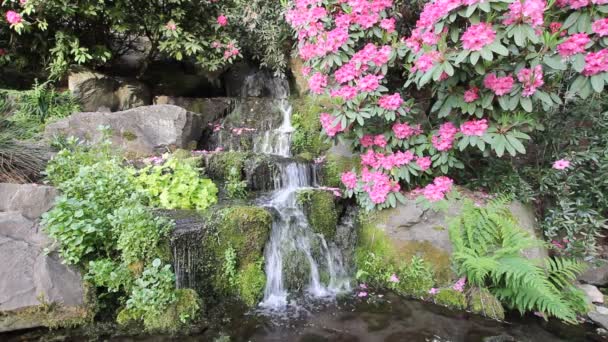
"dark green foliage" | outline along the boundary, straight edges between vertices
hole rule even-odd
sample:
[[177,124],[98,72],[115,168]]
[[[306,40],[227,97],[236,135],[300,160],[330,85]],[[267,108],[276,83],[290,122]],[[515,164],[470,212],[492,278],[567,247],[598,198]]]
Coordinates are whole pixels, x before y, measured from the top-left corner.
[[585,265],[574,260],[564,259],[531,260],[522,255],[522,251],[538,246],[542,244],[519,226],[506,205],[506,200],[494,200],[485,207],[477,207],[470,201],[465,201],[461,214],[450,225],[450,237],[454,247],[453,259],[459,275],[466,277],[469,283],[474,286],[486,287],[506,305],[521,312],[538,311],[550,316],[556,317],[570,323],[576,323],[576,315],[584,306],[584,300],[580,293],[572,284],[577,274],[585,270]]
[[[573,256],[594,256],[597,252],[598,239],[608,227],[608,178],[604,175],[608,174],[608,96],[599,95],[591,100],[570,103],[556,111],[548,113],[543,120],[544,130],[536,132],[532,137],[534,144],[528,147],[529,152],[525,157],[517,159],[480,158],[476,155],[469,156],[469,167],[462,180],[473,187],[481,186],[493,192],[508,194],[521,201],[534,202],[537,206],[545,237],[552,240],[556,240],[566,248],[563,252]],[[570,167],[564,170],[551,169],[553,162],[560,159],[570,160]]]
[[334,239],[336,234],[336,227],[338,223],[338,217],[334,195],[330,192],[322,190],[303,190],[297,193],[297,201],[302,205],[305,214],[312,229],[315,233],[323,235],[326,240],[330,241]]
[[320,114],[323,110],[321,103],[325,100],[314,99],[311,97],[306,97],[294,101],[292,123],[295,129],[292,141],[292,154],[313,157],[317,157],[327,150],[330,146],[326,139],[322,134],[322,128],[319,120]]

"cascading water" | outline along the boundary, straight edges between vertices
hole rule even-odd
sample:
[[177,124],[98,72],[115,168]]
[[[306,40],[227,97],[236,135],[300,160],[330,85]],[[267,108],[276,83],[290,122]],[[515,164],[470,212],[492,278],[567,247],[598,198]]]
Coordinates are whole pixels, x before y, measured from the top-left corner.
[[[340,249],[333,245],[328,244],[323,236],[312,231],[301,207],[297,201],[297,194],[299,190],[309,189],[316,185],[316,177],[312,165],[287,159],[284,163],[279,164],[279,171],[275,181],[275,189],[271,198],[263,204],[276,212],[270,239],[266,247],[265,258],[265,270],[267,278],[263,301],[259,304],[263,308],[275,310],[285,308],[288,303],[288,292],[285,286],[284,264],[287,253],[299,253],[304,256],[309,270],[308,284],[305,290],[308,295],[317,298],[333,297],[336,293],[349,290],[350,286]],[[291,124],[291,106],[287,100],[283,99],[278,102],[284,117],[280,128],[271,131],[265,132],[260,141],[254,148],[256,152],[272,154],[290,158],[291,135],[294,130]],[[320,272],[321,267],[325,270],[329,279],[323,283]],[[313,246],[317,246],[317,252],[313,251]]]

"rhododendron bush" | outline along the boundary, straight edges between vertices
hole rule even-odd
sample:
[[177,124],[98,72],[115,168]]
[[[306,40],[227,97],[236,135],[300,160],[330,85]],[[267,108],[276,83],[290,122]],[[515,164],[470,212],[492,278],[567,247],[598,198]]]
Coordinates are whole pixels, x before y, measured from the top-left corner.
[[[214,71],[230,64],[242,56],[242,46],[246,45],[249,54],[259,59],[267,66],[279,69],[285,66],[284,52],[280,50],[284,45],[284,37],[275,17],[279,17],[282,7],[278,2],[265,5],[264,12],[252,19],[251,6],[259,6],[259,1],[247,2],[240,0],[223,1],[215,0],[194,1],[182,0],[162,0],[158,1],[136,0],[103,1],[89,0],[74,2],[58,0],[0,0],[0,50],[0,61],[12,61],[14,67],[23,66],[31,68],[46,66],[53,76],[60,76],[73,64],[87,65],[93,67],[103,65],[129,51],[144,52],[147,63],[162,57],[195,62],[206,70]],[[274,22],[273,30],[268,29],[268,21]]]
[[[315,94],[329,94],[334,102],[320,118],[326,134],[350,143],[353,150],[361,153],[361,172],[349,171],[342,178],[348,196],[356,195],[359,203],[368,208],[382,208],[393,206],[404,198],[400,191],[403,184],[414,189],[430,201],[441,200],[450,191],[453,181],[444,175],[451,169],[463,167],[456,153],[468,148],[501,156],[506,152],[514,156],[525,152],[526,132],[540,126],[544,112],[576,97],[585,98],[602,91],[608,79],[608,28],[605,16],[608,11],[607,0],[563,0],[548,3],[543,0],[436,0],[424,5],[414,26],[401,33],[398,13],[392,0],[296,0],[285,18],[296,31],[299,56],[307,63],[303,71],[309,78],[309,90]],[[428,108],[414,99],[421,93],[430,95],[433,105]],[[405,75],[404,83],[393,81],[401,74]]]

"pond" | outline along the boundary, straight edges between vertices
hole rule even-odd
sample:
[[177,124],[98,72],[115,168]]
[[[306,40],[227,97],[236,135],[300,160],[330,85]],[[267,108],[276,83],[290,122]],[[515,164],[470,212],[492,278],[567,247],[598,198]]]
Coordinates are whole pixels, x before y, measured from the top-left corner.
[[[531,316],[520,317],[517,313],[513,313],[507,318],[508,322],[499,322],[465,312],[451,311],[446,308],[423,302],[401,298],[391,294],[387,294],[381,298],[362,300],[347,299],[332,303],[310,303],[292,306],[292,309],[279,315],[260,312],[244,314],[235,311],[232,318],[224,319],[221,327],[213,328],[188,336],[175,337],[158,335],[148,336],[101,336],[98,340],[119,342],[150,341],[158,342],[167,341],[257,341],[332,342],[394,342],[403,341],[412,342],[433,341],[437,342],[458,341],[474,342],[539,341],[547,342],[556,341],[608,341],[608,339],[597,334],[593,325],[583,324],[577,326],[567,325],[554,321],[545,322],[542,318]],[[51,332],[40,330],[0,335],[0,340],[8,342],[25,341],[90,341],[91,337],[84,337],[82,332],[63,330]]]

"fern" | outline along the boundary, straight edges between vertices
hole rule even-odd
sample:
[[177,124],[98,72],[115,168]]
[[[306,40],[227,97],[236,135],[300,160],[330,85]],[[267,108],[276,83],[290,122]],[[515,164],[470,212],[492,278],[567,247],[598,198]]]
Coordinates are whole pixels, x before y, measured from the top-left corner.
[[462,212],[451,224],[449,229],[450,237],[454,247],[453,259],[459,274],[466,277],[472,285],[489,288],[492,293],[506,305],[523,313],[529,311],[538,311],[548,316],[553,316],[570,323],[576,323],[576,314],[585,310],[585,302],[581,292],[571,285],[578,274],[584,271],[586,265],[573,259],[551,258],[544,260],[528,259],[521,254],[524,250],[540,246],[543,243],[520,227],[508,208],[506,198],[499,198],[482,207],[477,207],[470,201],[465,201]]

